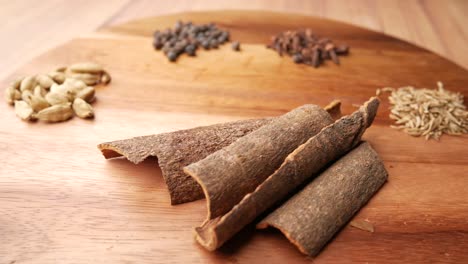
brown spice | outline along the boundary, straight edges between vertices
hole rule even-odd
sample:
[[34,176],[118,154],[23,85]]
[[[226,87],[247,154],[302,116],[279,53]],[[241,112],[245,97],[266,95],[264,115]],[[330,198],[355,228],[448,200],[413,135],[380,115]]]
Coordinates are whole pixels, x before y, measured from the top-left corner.
[[[185,23],[181,21],[178,21],[173,28],[169,28],[163,31],[158,30],[154,33],[153,46],[156,50],[163,50],[168,59],[172,62],[176,61],[179,56],[185,53],[191,56],[195,56],[197,51],[200,46],[206,49],[217,49],[219,45],[223,44],[229,41],[230,35],[229,31],[220,29],[213,23],[208,24],[196,25],[191,22]],[[234,42],[233,47],[234,51],[238,51],[240,47],[238,42]]]
[[240,43],[237,41],[236,41],[232,43],[232,49],[235,51],[240,51]]
[[202,189],[196,182],[196,181],[182,171],[183,167],[200,160],[212,153],[230,144],[237,139],[246,135],[264,125],[269,123],[272,119],[257,119],[255,120],[245,120],[190,129],[160,134],[110,142],[100,144],[98,147],[106,159],[121,156],[125,156],[130,161],[137,164],[150,156],[156,156],[164,179],[169,190],[172,205],[188,202],[200,199],[204,197]]
[[318,254],[326,244],[349,220],[379,189],[385,182],[388,176],[383,164],[376,153],[368,143],[364,142],[349,153],[333,164],[318,177],[260,222],[256,227],[261,229],[271,226],[280,230],[302,253],[313,256]]
[[244,196],[251,192],[279,167],[286,157],[300,145],[319,132],[324,127],[332,123],[332,119],[326,111],[315,105],[304,105],[274,119],[268,124],[237,140],[228,146],[210,155],[203,159],[184,168],[184,172],[191,176],[201,185],[207,200],[207,220],[213,219],[226,213],[242,200]]
[[[286,157],[280,167],[264,181],[252,192],[244,196],[242,200],[227,213],[221,216],[205,222],[201,227],[196,228],[197,235],[196,239],[205,247],[210,250],[215,250],[253,220],[287,195],[305,181],[314,177],[324,166],[337,159],[358,144],[363,133],[372,122],[378,109],[379,102],[377,98],[373,98],[352,115],[341,118],[334,123],[324,128],[316,135],[307,140],[304,144],[298,147]],[[226,182],[220,181],[221,185],[226,185]]]
[[[134,138],[104,143],[97,145],[106,159],[117,157],[124,156],[130,161],[136,164],[141,162],[149,156],[156,156],[162,172],[163,177],[168,187],[172,205],[188,202],[204,198],[203,191],[199,185],[194,179],[183,172],[182,168],[192,163],[200,160],[212,153],[230,144],[239,138],[244,136],[266,124],[271,122],[271,117],[266,119],[244,120],[222,124],[218,124],[173,132]],[[334,119],[338,118],[341,114],[339,101],[334,101],[324,108],[326,109]]]
[[285,31],[271,38],[271,43],[267,45],[267,48],[275,49],[281,57],[285,53],[292,57],[295,63],[302,63],[317,67],[325,61],[330,59],[337,65],[341,64],[338,55],[347,55],[349,52],[349,47],[345,45],[336,46],[329,38],[321,38],[313,34],[309,28],[305,30],[297,31]]

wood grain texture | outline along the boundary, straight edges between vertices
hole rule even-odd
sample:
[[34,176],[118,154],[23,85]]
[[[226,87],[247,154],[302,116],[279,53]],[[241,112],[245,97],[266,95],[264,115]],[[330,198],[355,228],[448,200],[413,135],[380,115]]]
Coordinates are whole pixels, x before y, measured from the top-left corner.
[[0,79],[4,79],[17,68],[48,49],[65,42],[76,36],[86,34],[99,27],[117,24],[145,16],[151,16],[188,11],[233,9],[244,10],[266,10],[299,13],[350,23],[398,37],[429,49],[448,58],[468,69],[468,28],[464,25],[468,24],[468,2],[463,0],[422,0],[418,1],[396,0],[355,0],[351,1],[337,0],[252,0],[225,1],[207,0],[189,0],[167,1],[140,0],[72,1],[48,0],[32,2],[28,0],[20,0],[12,1],[0,0],[0,32],[5,38],[0,44]]
[[[203,221],[206,210],[204,200],[171,207],[168,193],[154,159],[135,165],[123,159],[108,161],[103,159],[96,145],[101,142],[241,119],[278,115],[305,103],[325,105],[334,98],[343,101],[343,113],[348,114],[356,110],[351,104],[362,104],[380,87],[409,85],[435,87],[436,81],[443,81],[447,89],[468,95],[468,72],[451,62],[432,53],[391,37],[352,26],[305,16],[260,12],[225,11],[212,13],[189,13],[145,19],[102,30],[89,36],[75,39],[42,55],[18,70],[13,76],[45,72],[58,66],[89,59],[103,64],[113,76],[112,84],[97,89],[96,120],[88,121],[76,118],[61,124],[25,123],[16,118],[12,108],[5,103],[0,103],[0,238],[0,263],[152,263],[156,262],[217,263],[290,263],[311,261],[296,250],[280,233],[274,231],[254,232],[251,225],[215,253],[204,251],[193,239],[193,228]],[[347,227],[343,229],[314,261],[318,263],[367,262],[389,263],[468,262],[468,236],[467,149],[468,137],[442,137],[440,142],[422,140],[389,128],[388,101],[384,99],[374,124],[364,136],[381,156],[389,173],[389,182],[355,218],[369,220],[375,227],[374,234]],[[201,22],[214,21],[231,30],[233,38],[244,42],[242,53],[232,52],[228,44],[215,51],[200,51],[196,58],[181,57],[177,64],[169,63],[162,54],[153,50],[151,44],[152,30],[170,25],[179,19]],[[313,27],[316,32],[351,46],[351,54],[343,59],[340,67],[329,63],[317,69],[303,65],[297,65],[287,58],[282,58],[264,47],[270,35],[279,31],[298,27]]]

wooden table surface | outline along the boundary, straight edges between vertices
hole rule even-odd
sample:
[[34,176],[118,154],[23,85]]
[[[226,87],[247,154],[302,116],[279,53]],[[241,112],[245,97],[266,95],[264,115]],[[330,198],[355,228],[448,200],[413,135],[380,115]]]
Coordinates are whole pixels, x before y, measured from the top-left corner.
[[39,1],[19,0],[14,1],[0,0],[0,32],[2,39],[0,43],[0,80],[34,57],[57,45],[77,36],[89,33],[100,27],[113,25],[144,16],[150,16],[193,10],[245,9],[252,10],[269,10],[281,12],[292,12],[332,19],[357,25],[401,38],[429,49],[448,58],[468,69],[468,15],[468,0],[423,0],[419,1],[393,0],[355,0],[351,1],[339,0],[243,0],[237,1],[191,0],[165,1],[141,0],[72,1],[50,0]]
[[[278,232],[246,229],[216,252],[209,252],[197,245],[193,238],[193,227],[204,221],[205,205],[204,200],[171,207],[168,194],[154,158],[136,166],[123,159],[108,161],[103,158],[95,146],[101,142],[247,118],[279,115],[306,102],[324,105],[334,99],[341,99],[344,113],[355,111],[353,104],[360,104],[375,93],[376,88],[387,86],[399,87],[410,83],[416,86],[434,87],[437,80],[443,81],[447,89],[468,95],[468,71],[432,53],[396,39],[357,27],[311,17],[263,12],[225,12],[195,13],[145,19],[106,28],[82,38],[77,38],[38,57],[15,72],[15,76],[48,71],[59,65],[90,60],[103,64],[114,77],[110,85],[97,89],[96,120],[82,120],[78,118],[60,124],[26,123],[16,118],[11,107],[4,103],[0,104],[0,238],[0,263],[260,263],[299,263],[313,260],[303,255]],[[365,262],[374,263],[403,263],[452,262],[467,263],[468,257],[468,217],[467,136],[457,137],[444,136],[439,142],[415,138],[390,128],[388,102],[384,100],[374,123],[364,136],[374,147],[382,158],[389,173],[389,180],[383,188],[355,218],[367,219],[375,225],[376,233],[369,233],[348,227],[344,228],[314,261],[321,263]],[[242,42],[242,53],[233,52],[228,44],[215,51],[200,51],[196,58],[183,56],[175,65],[151,47],[152,31],[170,26],[178,19],[206,22],[213,21],[230,30],[233,38]],[[270,36],[280,31],[298,27],[311,27],[319,34],[350,45],[352,54],[343,58],[341,67],[329,63],[317,69],[303,65],[298,65],[264,47]]]

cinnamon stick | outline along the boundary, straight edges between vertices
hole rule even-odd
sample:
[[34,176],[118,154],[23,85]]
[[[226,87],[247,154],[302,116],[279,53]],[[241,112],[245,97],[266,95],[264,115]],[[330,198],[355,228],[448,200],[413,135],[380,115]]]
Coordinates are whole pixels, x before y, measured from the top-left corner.
[[312,256],[317,255],[325,245],[352,217],[378,190],[385,182],[388,176],[381,160],[368,143],[364,142],[332,165],[317,178],[260,222],[256,227],[261,229],[270,226],[277,228],[303,253]]
[[329,114],[321,108],[315,105],[304,105],[274,119],[269,123],[241,138],[224,148],[211,154],[202,160],[184,167],[184,171],[191,176],[201,185],[207,200],[207,221],[224,214],[231,210],[247,194],[251,192],[279,167],[286,157],[300,145],[316,134],[324,127],[334,122]]
[[[257,186],[255,190],[244,196],[242,200],[227,213],[205,222],[202,226],[196,228],[196,238],[199,243],[209,250],[213,250],[219,247],[230,238],[257,217],[279,201],[283,199],[305,181],[315,176],[324,166],[337,159],[358,144],[363,133],[371,124],[377,111],[379,103],[378,98],[370,98],[359,110],[348,116],[343,117],[332,124],[324,128],[317,134],[291,152],[283,161],[280,167],[273,172],[264,182]],[[228,183],[219,181],[222,187]]]
[[174,205],[201,199],[204,197],[203,191],[196,181],[182,171],[183,167],[204,158],[210,154],[230,144],[239,138],[244,136],[264,125],[270,123],[273,118],[263,119],[245,120],[213,125],[178,131],[147,136],[137,137],[129,139],[110,142],[100,144],[98,147],[106,159],[120,156],[124,156],[130,161],[136,164],[141,162],[150,156],[156,156],[165,182],[168,188],[171,200],[171,204]]
[[[270,123],[273,118],[260,119],[244,120],[189,129],[171,132],[103,143],[98,146],[105,158],[107,159],[124,156],[130,161],[136,164],[141,162],[150,156],[156,156],[164,179],[168,187],[172,205],[174,205],[201,199],[205,196],[199,184],[194,179],[183,172],[182,168],[194,162],[198,161],[230,144],[239,138],[244,136],[266,124]],[[340,114],[340,101],[334,101],[324,108],[326,109],[334,119],[339,118]]]

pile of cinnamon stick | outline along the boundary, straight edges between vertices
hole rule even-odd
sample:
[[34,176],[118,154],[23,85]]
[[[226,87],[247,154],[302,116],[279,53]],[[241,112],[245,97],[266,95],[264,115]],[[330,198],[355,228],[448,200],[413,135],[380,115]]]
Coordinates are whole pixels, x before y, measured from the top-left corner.
[[304,254],[315,256],[341,227],[374,195],[387,179],[387,173],[380,159],[369,143],[360,141],[364,131],[373,123],[380,101],[374,97],[367,101],[354,113],[341,117],[340,103],[335,101],[323,109],[315,105],[303,105],[279,117],[239,121],[105,143],[98,146],[106,158],[123,156],[135,163],[139,163],[149,156],[157,156],[159,165],[170,192],[172,205],[207,198],[207,219],[196,230],[196,240],[210,251],[220,247],[244,227],[263,213],[268,213],[266,217],[257,223],[257,228],[261,229],[270,226],[277,228]]

